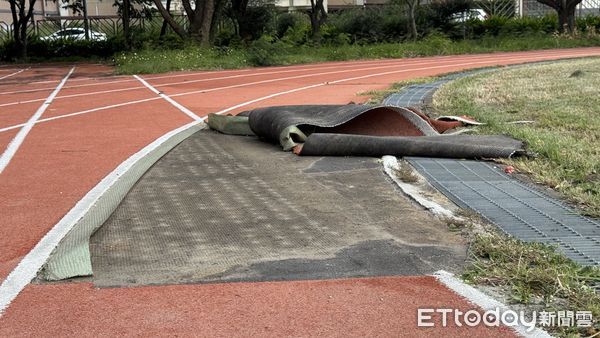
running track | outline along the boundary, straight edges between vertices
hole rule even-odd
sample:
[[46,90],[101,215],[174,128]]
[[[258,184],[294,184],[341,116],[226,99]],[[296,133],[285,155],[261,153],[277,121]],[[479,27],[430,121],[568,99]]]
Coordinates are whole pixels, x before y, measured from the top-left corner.
[[[219,71],[183,72],[136,77],[111,75],[112,69],[103,65],[47,66],[0,66],[0,150],[0,236],[0,281],[4,280],[50,229],[98,182],[128,157],[164,134],[213,112],[232,113],[263,106],[287,104],[342,104],[367,100],[359,93],[384,88],[401,80],[493,65],[504,65],[572,57],[600,56],[600,48],[575,49],[409,59],[326,63],[310,65]],[[347,280],[164,286],[115,289],[97,289],[87,282],[48,285],[29,284],[0,317],[0,336],[32,335],[77,336],[116,335],[285,335],[432,335],[448,334],[439,328],[416,329],[416,309],[420,307],[457,307],[465,309],[473,307],[431,277],[389,277]],[[511,336],[511,330],[453,327],[452,335],[480,335]]]

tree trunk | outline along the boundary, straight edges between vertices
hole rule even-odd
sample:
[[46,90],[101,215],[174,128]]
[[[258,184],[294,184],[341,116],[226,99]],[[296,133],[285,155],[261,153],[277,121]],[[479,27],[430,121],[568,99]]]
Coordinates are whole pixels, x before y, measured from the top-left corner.
[[129,11],[130,1],[128,0],[123,0],[122,16],[123,28],[125,39],[126,48],[128,49],[131,48],[131,42],[130,21],[130,16]]
[[323,0],[311,0],[311,10],[307,11],[310,18],[311,26],[311,36],[312,40],[316,42],[320,42],[321,36],[321,27],[325,22],[327,18],[327,14],[323,4]]
[[85,39],[88,40],[89,40],[90,36],[89,30],[90,30],[89,26],[89,22],[87,8],[87,0],[82,0],[83,8],[83,19],[85,35]]
[[201,27],[200,36],[200,41],[201,45],[206,47],[210,46],[210,34],[212,26],[212,21],[214,16],[215,10],[215,0],[205,0]]
[[559,22],[559,31],[560,33],[564,33],[565,32],[565,28],[567,28],[568,24],[568,18],[567,11],[562,8],[558,8],[557,11]]
[[190,31],[189,29],[190,36],[202,46],[206,47],[210,45],[210,32],[212,24],[213,17],[215,10],[215,4],[214,0],[202,0],[196,2],[196,6],[194,13],[193,20],[190,20]]
[[[173,18],[170,14],[164,7],[162,4],[161,0],[153,0],[153,1],[160,13],[163,18],[179,36],[183,38],[187,37],[187,33],[186,32]],[[190,27],[192,26],[191,22],[193,17],[189,17],[190,23]],[[185,4],[185,0],[183,1]]]
[[310,17],[311,25],[311,34],[312,40],[316,41],[320,41],[321,35],[319,21],[317,15],[317,13],[311,13]]
[[408,20],[409,18],[410,30],[411,37],[414,41],[418,38],[418,34],[417,30],[415,14],[415,4],[409,1]]
[[575,17],[576,5],[572,5],[567,8],[561,7],[555,9],[557,12],[559,20],[559,33],[567,33],[572,34],[575,29]]
[[[168,24],[166,20],[163,20],[163,23],[161,29],[160,35],[161,39],[166,33],[167,27]],[[171,0],[167,0],[166,3],[166,8],[167,14],[168,12],[170,16],[170,14]]]
[[567,9],[568,13],[567,25],[569,30],[569,33],[573,34],[575,32],[576,26],[575,18],[576,6],[578,5],[572,5]]
[[13,21],[13,37],[15,41],[16,56],[21,59],[27,57],[27,27],[29,22],[33,17],[33,12],[36,0],[30,0],[29,5],[26,12],[26,5],[25,0],[9,0],[10,8]]
[[248,4],[248,0],[232,0],[232,9],[233,15],[235,22],[236,28],[235,26],[236,32],[241,39],[244,40],[251,38],[250,33],[248,27],[247,19],[245,17],[246,12]]

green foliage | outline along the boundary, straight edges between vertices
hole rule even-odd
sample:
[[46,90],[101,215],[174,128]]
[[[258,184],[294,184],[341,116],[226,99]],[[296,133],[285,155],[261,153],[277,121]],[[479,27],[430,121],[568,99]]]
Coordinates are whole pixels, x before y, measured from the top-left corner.
[[479,20],[469,21],[467,25],[472,37],[476,38],[487,35],[496,36],[527,36],[527,35],[543,33],[550,34],[558,30],[558,21],[555,15],[548,15],[540,18],[528,17],[518,18],[496,17],[492,16],[487,20],[481,21]]
[[551,327],[553,334],[560,336],[587,336],[600,328],[600,295],[594,289],[600,282],[600,268],[588,266],[584,267],[567,258],[558,252],[555,247],[539,243],[526,243],[510,237],[494,233],[488,233],[475,236],[471,242],[469,251],[471,262],[463,274],[463,278],[471,283],[489,285],[507,289],[513,303],[534,304],[550,311],[571,310],[575,311],[582,310],[591,311],[594,319],[593,327],[588,329],[573,327]]
[[[533,180],[548,185],[581,207],[581,212],[596,217],[600,216],[600,153],[597,146],[600,136],[600,124],[596,117],[600,112],[600,98],[597,94],[600,83],[600,60],[596,58],[565,61],[506,70],[460,79],[442,87],[434,97],[433,108],[443,113],[465,114],[485,123],[477,132],[488,134],[505,134],[525,141],[530,151],[539,155],[534,158],[511,159],[509,163],[521,172],[530,174]],[[519,125],[507,123],[522,120],[535,121],[531,124]],[[564,42],[573,41],[565,38]]]
[[591,29],[595,30],[596,32],[600,32],[600,16],[590,16],[592,15],[576,19],[576,25],[578,30],[583,31],[585,32],[590,30]]
[[336,36],[340,40],[338,44],[331,42],[317,46],[295,44],[269,36],[265,36],[246,47],[231,48],[226,46],[210,49],[200,49],[192,43],[180,50],[172,50],[152,48],[128,53],[121,53],[114,59],[119,73],[152,73],[176,70],[237,68],[250,66],[285,65],[312,62],[383,58],[396,58],[422,56],[479,53],[498,51],[513,51],[552,48],[563,48],[589,46],[600,46],[600,37],[567,37],[547,35],[517,38],[488,36],[477,40],[466,40],[454,41],[439,33],[433,33],[421,40],[399,43],[386,43],[365,45],[351,44],[343,44],[348,40],[346,36]]
[[288,44],[298,46],[306,44],[310,39],[311,28],[309,23],[305,20],[299,20],[295,21],[293,26],[289,26],[282,36],[281,41]]
[[281,39],[287,33],[289,29],[295,27],[299,25],[303,22],[307,23],[306,16],[302,14],[294,12],[295,13],[283,13],[277,16],[276,25],[276,29],[275,33],[277,37]]
[[439,0],[425,6],[421,6],[417,15],[417,24],[421,32],[428,34],[433,31],[439,31],[454,39],[463,37],[462,25],[457,23],[452,20],[453,15],[466,11],[472,7],[472,0]]
[[399,41],[407,34],[406,30],[407,24],[402,7],[393,5],[389,5],[379,8],[352,9],[343,11],[338,14],[333,14],[329,17],[328,26],[338,34],[343,33],[347,34],[353,43],[365,44],[383,42]]
[[[67,40],[43,41],[33,37],[28,43],[28,54],[31,60],[42,60],[62,58],[109,58],[117,52],[124,50],[125,47],[123,38],[118,37],[110,37],[105,41]],[[17,53],[16,47],[13,40],[7,40],[0,48],[0,60],[10,61],[15,60]]]
[[280,43],[273,43],[273,38],[269,36],[262,36],[259,40],[253,41],[248,50],[248,60],[252,65],[259,66],[270,66],[276,64],[276,55],[282,50],[277,50],[285,46],[284,44]]
[[274,25],[276,11],[274,5],[262,5],[260,6],[249,6],[246,10],[245,15],[241,18],[239,20],[240,37],[244,40],[255,40],[260,38],[264,34],[268,34],[273,31],[273,23]]

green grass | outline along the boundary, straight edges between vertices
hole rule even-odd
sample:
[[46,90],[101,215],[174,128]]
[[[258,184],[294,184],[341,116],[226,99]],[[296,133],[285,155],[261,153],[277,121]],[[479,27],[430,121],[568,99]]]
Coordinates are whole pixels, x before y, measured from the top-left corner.
[[492,37],[473,40],[452,41],[442,36],[434,35],[417,42],[387,43],[361,46],[357,45],[329,46],[293,46],[280,41],[272,43],[263,39],[256,41],[248,48],[233,49],[225,48],[202,49],[193,45],[177,50],[149,49],[134,52],[117,54],[114,59],[118,72],[123,74],[156,73],[181,70],[204,69],[231,69],[255,66],[284,65],[318,62],[364,59],[393,58],[439,55],[448,55],[502,51],[514,51],[556,48],[564,48],[600,45],[600,36],[582,37],[570,37],[547,35],[537,35],[526,37]]
[[[506,134],[527,142],[530,150],[538,154],[537,158],[522,158],[507,161],[520,171],[529,174],[533,180],[548,185],[581,207],[581,212],[596,217],[600,216],[600,134],[600,58],[567,61],[502,70],[457,80],[444,86],[434,95],[433,109],[441,114],[469,115],[488,125],[476,129],[481,134]],[[509,124],[510,121],[531,120],[532,124]],[[570,76],[574,73],[579,76]]]
[[511,299],[512,304],[527,304],[538,310],[555,311],[591,311],[594,319],[593,327],[589,328],[565,327],[553,327],[547,328],[552,334],[563,337],[585,337],[600,333],[600,295],[594,287],[600,287],[600,267],[584,267],[572,261],[556,251],[554,247],[538,243],[525,243],[510,237],[492,232],[474,236],[470,242],[469,258],[471,262],[462,275],[463,279],[472,284],[486,285],[495,287],[505,291]]
[[[600,59],[590,58],[499,70],[450,82],[434,95],[433,110],[441,114],[467,114],[487,123],[485,127],[478,127],[479,133],[504,133],[528,141],[532,150],[540,153],[538,158],[509,161],[522,171],[529,172],[535,179],[550,184],[555,181],[563,184],[553,185],[567,197],[586,206],[585,213],[598,216],[598,182],[599,151],[597,146],[600,133]],[[545,328],[552,334],[561,337],[585,337],[600,336],[600,267],[584,267],[565,257],[552,246],[539,243],[526,243],[499,233],[496,227],[483,221],[473,212],[462,210],[458,214],[464,220],[449,219],[445,221],[451,230],[461,232],[469,241],[469,261],[462,275],[463,279],[472,284],[494,288],[496,292],[506,295],[509,303],[524,305],[530,310],[565,311],[592,311],[594,323],[592,328],[562,327]],[[420,78],[395,84],[392,89],[370,93],[378,103],[384,96],[411,84],[433,81],[435,78]],[[536,124],[510,125],[505,123],[517,120],[535,120]]]

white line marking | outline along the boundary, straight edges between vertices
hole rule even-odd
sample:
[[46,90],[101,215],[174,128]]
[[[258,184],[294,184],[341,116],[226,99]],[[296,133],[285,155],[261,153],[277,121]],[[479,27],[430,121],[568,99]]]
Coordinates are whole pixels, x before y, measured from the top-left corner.
[[[240,74],[203,79],[175,82],[157,85],[157,86],[173,85],[197,82],[217,80],[228,79],[243,77],[285,73],[318,70],[335,68],[336,69],[348,67],[356,67],[355,63],[348,63],[334,66],[323,66],[308,68],[295,67],[291,69],[275,70],[269,68],[259,70],[269,70],[265,72],[256,72],[249,74]],[[423,60],[417,59],[406,60],[404,59],[390,59],[392,60],[373,61],[359,63],[363,65],[368,63],[373,64],[399,63],[399,65],[410,65],[411,63],[416,61],[423,62]],[[85,87],[119,83],[132,82],[136,80],[127,79],[125,80],[121,80],[84,84],[68,86],[65,86],[64,89],[80,88]],[[166,78],[173,78],[187,76],[194,76],[215,73],[214,71],[210,72],[206,72],[178,74],[150,77],[144,78],[147,80],[152,80]],[[49,87],[24,90],[3,92],[0,92],[0,95],[15,94],[42,91],[53,89],[54,88]],[[219,74],[238,71],[239,72],[244,71],[246,72],[250,70],[234,70],[230,71],[221,71]],[[56,98],[61,98],[64,96],[60,96]],[[31,102],[32,100],[22,102]],[[120,89],[124,91],[128,89]],[[39,101],[43,99],[35,99]]]
[[[153,85],[155,88],[167,86],[174,86],[200,82],[207,82],[217,80],[233,79],[235,78],[276,74],[305,71],[322,70],[333,68],[337,69],[348,67],[354,67],[359,62],[354,62],[351,64],[342,64],[338,66],[327,66],[315,68],[309,68],[301,69],[297,68],[266,72],[247,74],[240,74],[202,79],[166,83]],[[363,65],[372,64],[377,65],[386,64],[381,67],[407,66],[412,66],[420,64],[427,64],[432,61],[423,62],[427,59],[392,59],[378,61],[360,62],[359,65]],[[56,96],[56,100],[61,99],[85,96],[118,92],[122,92],[142,89],[142,86],[130,87],[84,93]],[[127,79],[127,80],[112,81],[70,86],[66,86],[62,89],[68,89],[119,83],[131,82],[136,80]],[[146,77],[145,80],[150,80],[175,77],[200,75],[213,72],[203,72],[205,73],[182,74],[177,74],[169,76]],[[4,103],[0,105],[0,107],[44,101],[44,98]],[[480,60],[486,58],[497,59],[497,55],[471,55],[462,58],[463,60],[471,58]],[[14,94],[47,90],[53,88],[43,88],[41,89],[34,89],[22,91],[0,92],[0,95],[9,94]],[[547,51],[546,53],[529,53],[526,57],[544,56],[548,55]],[[452,56],[443,56],[444,60]],[[552,54],[558,56],[562,56],[562,54]],[[75,78],[70,81],[75,81]],[[170,96],[176,96],[177,94]]]
[[196,121],[200,121],[201,119],[200,117],[190,110],[177,102],[171,98],[167,95],[159,91],[151,85],[146,81],[137,75],[134,75],[134,77],[150,90],[158,95],[165,100]]
[[[451,67],[478,64],[486,64],[495,60],[487,60],[485,61],[463,63],[429,67],[413,68],[373,74],[358,77],[354,77],[311,85],[286,92],[273,94],[253,100],[244,104],[236,105],[237,108],[253,103],[281,95],[311,88],[348,81],[397,73]],[[352,70],[311,74],[273,79],[214,88],[192,91],[171,95],[171,97],[176,97],[195,94],[206,93],[219,90],[236,88],[253,85],[278,81],[316,76],[343,72],[371,70],[388,67],[374,67],[372,68],[364,68]],[[149,98],[100,107],[39,120],[37,123],[41,123],[69,117],[95,112],[103,110],[156,100],[160,98]],[[535,61],[547,59],[552,59],[563,55],[547,55],[543,57],[531,58],[529,56],[524,57],[504,59],[503,61]],[[0,129],[0,133],[15,129],[23,126],[25,124],[19,124]],[[568,57],[575,57],[589,55],[587,54],[578,55],[573,54]],[[228,111],[235,109],[228,108]]]
[[52,102],[55,97],[64,85],[75,69],[73,66],[68,73],[54,90],[48,97],[45,102],[41,105],[35,113],[25,124],[9,144],[7,148],[0,157],[0,174],[2,173],[16,153],[30,131],[37,122],[41,116]]
[[[498,301],[484,294],[478,290],[458,279],[452,274],[443,270],[439,270],[432,275],[441,283],[460,296],[466,299],[471,303],[479,307],[484,311],[493,310],[499,308],[501,313],[510,309],[509,307]],[[511,326],[511,328],[524,337],[548,338],[552,337],[547,332],[539,328],[535,328],[529,332],[525,326],[521,324],[517,326]]]
[[[183,81],[158,84],[153,87],[173,86],[178,85],[219,80],[231,79],[243,77],[277,74],[293,72],[308,71],[335,68],[345,68],[342,66],[332,67],[326,67],[312,68],[297,70],[298,69],[273,72],[267,72],[248,74],[240,74],[229,76],[223,76],[204,79]],[[58,96],[55,99],[60,99],[76,97],[109,93],[116,92],[120,92],[143,89],[143,86],[135,87],[121,88],[109,90],[84,93]],[[0,107],[28,103],[43,101],[45,99],[34,99],[0,104]],[[86,86],[95,86],[100,84],[84,84],[86,85],[69,86],[65,86],[64,89],[78,88]],[[100,83],[103,84],[110,84],[135,81],[136,80],[122,80]],[[418,64],[427,64],[422,62],[421,63],[399,64],[388,65],[389,67],[400,66],[408,66]],[[1,93],[0,94],[21,93],[25,91],[16,91]],[[163,77],[149,77],[144,80],[151,80]],[[356,65],[346,65],[345,67],[352,67]],[[41,89],[33,89],[30,91],[37,91]],[[373,64],[381,64],[379,61]],[[173,77],[181,76],[179,74]],[[346,71],[354,71],[353,69]],[[48,88],[43,89],[47,90]]]
[[37,274],[39,270],[47,260],[54,249],[72,228],[76,223],[105,192],[116,182],[123,173],[127,171],[138,161],[170,138],[178,133],[194,126],[199,122],[192,122],[176,129],[162,136],[130,157],[121,164],[104,178],[78,202],[38,243],[19,263],[3,282],[0,286],[0,317],[9,305]]
[[[130,101],[122,103],[106,106],[96,108],[82,111],[63,115],[56,116],[48,118],[38,120],[37,123],[41,123],[55,120],[70,117],[76,116],[103,110],[125,106],[140,103],[151,101],[159,100],[161,97],[155,97],[133,101]],[[19,128],[26,124],[20,124],[18,125],[14,125],[9,127],[1,128],[0,133]]]
[[[192,122],[164,135],[129,158],[109,174],[84,196],[38,243],[19,263],[12,271],[0,286],[0,317],[9,305],[36,275],[54,249],[73,226],[111,185],[126,171],[141,158],[160,145],[173,135],[198,123]],[[277,96],[325,85],[326,83],[319,83],[269,95],[259,98],[219,111],[219,114],[256,102]],[[338,80],[329,83],[337,83],[372,76],[378,76],[378,73],[365,76]],[[151,101],[159,98],[153,98],[139,101]],[[423,68],[423,69],[438,68],[438,67]],[[445,67],[451,67],[457,65],[449,65]],[[411,69],[402,71],[415,71]],[[381,73],[386,75],[391,72]]]
[[[327,85],[340,83],[354,80],[399,73],[404,72],[442,68],[476,64],[488,63],[491,61],[484,61],[480,62],[472,62],[460,64],[456,64],[448,65],[417,68],[393,71],[371,74],[343,79],[316,84],[281,92],[272,94],[266,96],[242,103],[215,113],[216,114],[222,114],[250,104],[254,103],[275,97],[291,93]],[[502,61],[513,60],[522,60],[522,58],[515,58],[511,59],[505,59]],[[551,58],[551,56],[546,57],[540,57],[535,59],[544,59]],[[182,94],[181,95],[186,95],[192,93]],[[178,95],[171,95],[174,96],[180,96]],[[526,60],[530,60],[528,57]]]
[[11,77],[20,73],[26,70],[27,69],[22,69],[20,70],[15,72],[4,76],[0,77],[0,81],[1,80]]
[[[254,72],[250,74],[238,74],[230,76],[197,80],[192,81],[204,81],[242,77],[305,71],[320,70],[334,68],[349,67],[353,67],[357,65],[376,64],[386,64],[391,63],[406,66],[413,65],[414,62],[431,62],[434,58],[430,57],[428,58],[390,59],[377,60],[349,61],[334,63],[326,63],[316,67],[313,65],[303,65],[267,68],[259,68],[258,70],[267,72]],[[202,71],[204,72],[178,73],[144,78],[147,80],[152,80],[166,78],[171,78],[202,75],[216,73],[216,71]],[[92,86],[99,86],[109,84],[131,82],[136,80],[129,79],[121,80],[65,86],[64,89],[78,88]],[[461,59],[469,59],[473,58],[477,59],[486,58],[496,59],[500,56],[496,54],[479,54],[475,55],[463,55]],[[33,89],[16,91],[0,92],[0,95],[13,94],[49,90],[54,88],[47,87]],[[242,69],[240,70],[232,70],[218,71],[219,74],[235,72],[247,72],[254,69]],[[527,53],[526,56],[547,55],[548,52]],[[456,55],[445,56],[435,57],[436,60],[456,57]],[[524,53],[505,53],[508,55],[518,56]],[[560,51],[558,56],[571,51]],[[172,84],[184,83],[189,81],[177,82]],[[82,79],[72,79],[73,82]],[[120,78],[121,76],[112,78]]]

